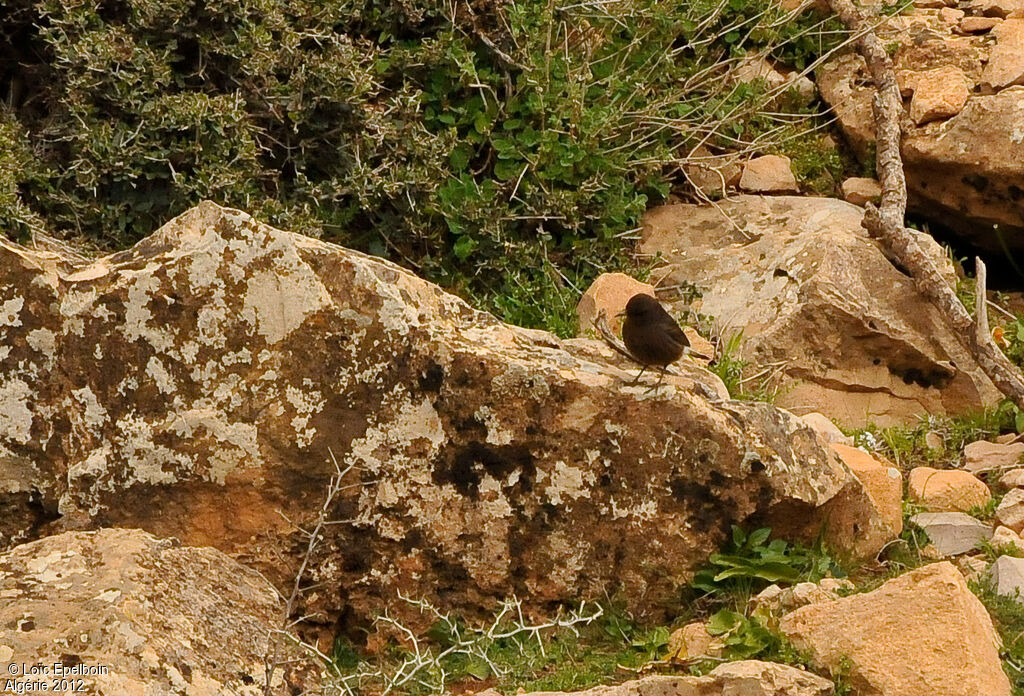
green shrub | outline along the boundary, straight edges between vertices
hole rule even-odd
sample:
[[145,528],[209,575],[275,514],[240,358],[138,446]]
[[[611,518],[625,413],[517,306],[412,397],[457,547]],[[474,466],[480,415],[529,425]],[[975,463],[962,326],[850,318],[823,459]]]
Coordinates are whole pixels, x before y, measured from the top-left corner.
[[9,90],[7,121],[21,124],[0,133],[0,161],[13,163],[13,180],[0,181],[0,217],[13,235],[38,218],[54,231],[81,233],[111,248],[129,245],[204,197],[244,209],[270,222],[392,258],[449,287],[459,288],[507,318],[550,327],[564,335],[573,329],[561,308],[553,312],[524,307],[555,297],[563,305],[599,271],[630,266],[625,239],[648,206],[684,184],[680,166],[694,147],[794,153],[798,174],[827,188],[835,158],[801,135],[814,123],[812,111],[784,94],[769,94],[762,80],[734,86],[727,76],[736,59],[757,51],[803,68],[838,42],[842,34],[811,13],[788,20],[778,6],[754,0],[711,1],[624,0],[618,3],[484,2],[429,3],[422,0],[114,0],[110,2],[42,0],[9,8],[4,27],[28,90]]

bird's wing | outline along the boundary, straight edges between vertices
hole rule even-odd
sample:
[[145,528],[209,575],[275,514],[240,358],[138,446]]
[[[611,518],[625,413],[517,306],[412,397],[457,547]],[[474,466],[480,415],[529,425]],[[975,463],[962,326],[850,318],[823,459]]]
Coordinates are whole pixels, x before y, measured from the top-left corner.
[[666,322],[665,331],[667,336],[674,342],[683,347],[689,347],[689,342],[685,334],[678,324],[669,317],[670,321]]

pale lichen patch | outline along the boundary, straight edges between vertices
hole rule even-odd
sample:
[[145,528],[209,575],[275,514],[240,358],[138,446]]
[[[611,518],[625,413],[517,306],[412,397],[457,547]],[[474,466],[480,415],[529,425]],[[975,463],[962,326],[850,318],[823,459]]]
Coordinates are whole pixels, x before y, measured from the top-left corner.
[[550,472],[538,471],[538,483],[542,482],[546,476],[548,484],[544,489],[545,494],[553,505],[557,505],[573,500],[589,496],[589,491],[594,482],[593,472],[586,472],[579,468],[568,465],[560,460],[555,462],[554,466]]
[[249,279],[245,287],[241,317],[255,327],[256,331],[271,345],[283,339],[300,326],[308,316],[330,305],[330,298],[319,277],[308,271],[304,273],[282,274],[283,269],[278,268],[268,271],[255,272]]
[[474,414],[477,420],[485,425],[487,430],[486,441],[487,443],[500,446],[508,444],[512,442],[514,438],[514,432],[510,429],[504,427],[501,422],[499,417],[490,407],[481,405]]
[[31,437],[31,428],[33,417],[29,404],[32,394],[29,385],[20,379],[14,378],[0,384],[0,436],[5,440],[23,444],[29,443]]
[[19,316],[24,304],[24,297],[15,297],[5,301],[0,306],[0,326],[8,326],[17,327],[23,325]]
[[174,469],[179,468],[186,470],[193,468],[193,463],[182,454],[161,445],[154,445],[154,430],[153,425],[138,416],[130,415],[118,420],[117,426],[123,436],[122,452],[132,481],[147,484],[169,484],[177,479]]
[[295,433],[296,444],[301,447],[308,446],[316,436],[317,430],[308,426],[310,420],[315,414],[320,412],[326,403],[326,399],[322,393],[313,389],[301,390],[292,385],[288,385],[285,390],[285,397],[295,410],[297,414],[290,420]]
[[173,378],[160,361],[155,356],[151,356],[146,367],[146,372],[162,394],[172,394],[176,391],[177,386]]
[[28,344],[32,349],[42,353],[48,358],[53,357],[55,351],[56,339],[54,332],[46,328],[39,328],[29,332],[26,336],[26,340]]
[[102,426],[106,423],[108,416],[106,409],[100,404],[95,394],[90,387],[87,385],[71,392],[72,396],[81,408],[77,411],[85,425],[97,434],[101,431]]

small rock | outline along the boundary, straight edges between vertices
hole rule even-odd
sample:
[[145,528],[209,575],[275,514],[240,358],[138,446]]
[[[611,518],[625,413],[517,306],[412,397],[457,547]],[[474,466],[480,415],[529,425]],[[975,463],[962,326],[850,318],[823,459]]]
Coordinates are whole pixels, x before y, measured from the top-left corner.
[[983,88],[996,91],[1009,86],[1024,83],[1024,19],[1007,19],[993,29],[992,33],[996,38],[996,45],[991,49],[988,62],[981,76],[980,81]]
[[1006,433],[996,436],[993,440],[994,442],[1000,444],[1011,444],[1020,441],[1021,435],[1017,433]]
[[1005,549],[1012,548],[1015,553],[1011,555],[1024,555],[1024,539],[1021,538],[1018,533],[1007,527],[1003,526],[998,526],[994,532],[990,540],[991,546],[1006,553]]
[[981,581],[987,573],[989,564],[983,556],[976,555],[970,556],[961,556],[956,559],[956,563],[967,581]]
[[794,88],[804,104],[808,103],[814,99],[816,91],[814,84],[808,77],[792,71],[782,71],[763,57],[746,57],[730,72],[735,82],[752,82],[763,80],[768,89],[777,94],[788,88]]
[[834,693],[834,685],[829,681],[810,672],[782,664],[752,660],[723,663],[704,676],[652,675],[619,684],[595,687],[581,691],[569,692],[532,692],[530,696],[610,696],[830,696]]
[[1024,468],[1020,468],[1018,469],[1012,469],[1003,474],[999,481],[1000,485],[1006,488],[1020,488],[1024,487]]
[[964,469],[972,473],[978,473],[995,470],[1015,468],[1019,466],[1021,458],[1024,453],[1024,443],[1016,443],[1004,445],[985,441],[977,441],[967,444],[964,450],[965,461]]
[[849,682],[856,685],[855,694],[878,696],[1009,696],[1010,685],[999,660],[998,642],[991,619],[979,599],[970,590],[960,572],[949,562],[939,562],[914,570],[884,583],[874,591],[803,607],[783,617],[778,627],[798,651],[807,651],[815,665],[835,672],[845,662]]
[[844,200],[855,205],[863,206],[868,202],[876,201],[881,195],[881,190],[879,182],[873,178],[855,177],[850,177],[843,181],[841,187]]
[[[712,689],[701,693],[743,696],[829,696],[835,692],[833,683],[810,672],[782,664],[753,660],[747,660],[721,664],[707,675],[714,680]],[[683,696],[684,692],[675,691],[675,696]]]
[[965,512],[973,508],[982,506],[991,499],[991,494],[986,484],[968,472],[960,470],[939,470],[928,467],[915,467],[909,474],[909,494],[911,499],[922,504],[930,511],[936,512],[955,511]]
[[594,330],[594,324],[601,310],[605,311],[609,329],[616,335],[621,330],[622,318],[617,316],[624,308],[629,299],[635,295],[642,293],[655,296],[654,287],[622,273],[604,273],[597,277],[579,300],[576,311],[579,318],[579,331],[582,336],[589,330]]
[[968,17],[964,17],[960,22],[958,27],[960,32],[965,34],[982,33],[989,31],[1002,21],[1002,19],[993,17],[985,17],[972,16]]
[[770,610],[773,615],[779,616],[804,606],[818,602],[835,600],[840,598],[839,591],[843,589],[854,589],[853,583],[844,579],[825,578],[818,583],[804,582],[784,589],[777,585],[771,585],[750,600],[753,607],[764,607]]
[[967,5],[971,11],[991,17],[1006,18],[1024,8],[1024,0],[973,0]]
[[947,24],[952,25],[958,24],[965,17],[965,11],[948,7],[944,7],[939,10],[938,15],[941,21]]
[[749,160],[744,167],[739,185],[742,190],[755,193],[793,193],[798,192],[799,188],[791,167],[791,160],[786,156],[768,155]]
[[[878,550],[901,533],[903,526],[902,503],[902,479],[899,470],[882,462],[862,450],[839,443],[830,443],[831,447],[861,482],[874,509],[870,524],[861,528],[857,546],[863,551]],[[862,555],[874,555],[868,553]]]
[[[683,331],[689,342],[691,352],[689,354],[694,361],[707,366],[716,356],[716,350],[715,345],[700,335],[698,331],[692,327],[688,326],[684,326]],[[706,356],[704,359],[698,356]]]
[[945,557],[967,553],[975,549],[978,544],[992,537],[992,529],[987,525],[963,512],[945,512],[929,513],[917,513],[910,521],[924,530],[938,553]]
[[680,661],[703,657],[721,657],[725,646],[722,642],[708,633],[704,622],[692,622],[678,629],[671,634],[667,651],[666,659]]
[[917,79],[910,107],[910,117],[919,126],[932,121],[948,118],[957,114],[961,111],[969,96],[968,79],[961,68],[950,66],[945,66],[920,73]]
[[821,413],[811,412],[798,417],[815,431],[826,443],[838,443],[853,447],[853,439],[843,433],[831,420]]
[[706,196],[724,196],[728,190],[735,188],[738,184],[742,173],[742,167],[733,156],[714,155],[705,147],[701,146],[688,156],[683,166],[686,176],[692,185]]
[[1018,534],[1024,529],[1024,489],[1020,488],[1014,488],[1007,493],[1005,497],[1001,500],[995,512],[995,518],[1001,524],[1011,529]]
[[930,431],[924,436],[925,445],[931,450],[943,451],[945,448],[945,443],[943,437],[938,433],[934,431]]
[[1024,558],[1002,555],[991,565],[990,576],[992,585],[997,594],[1014,598],[1020,603],[1024,604]]

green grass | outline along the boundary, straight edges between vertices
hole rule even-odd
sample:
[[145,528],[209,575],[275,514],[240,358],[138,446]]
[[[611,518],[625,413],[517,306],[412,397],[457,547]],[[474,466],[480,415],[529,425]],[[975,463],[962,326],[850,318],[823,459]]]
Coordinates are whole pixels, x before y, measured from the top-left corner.
[[740,357],[743,340],[743,331],[739,330],[720,340],[716,360],[707,367],[722,380],[732,398],[737,399],[774,403],[780,394],[781,387],[777,382],[775,372],[765,371],[752,375],[748,375],[750,363]]
[[986,608],[1001,639],[1001,657],[1004,670],[1010,680],[1013,696],[1024,696],[1024,607],[1015,599],[998,595],[990,586],[984,583],[972,582],[968,585]]
[[[997,408],[953,417],[927,416],[915,424],[894,426],[884,428],[871,424],[861,429],[846,429],[846,433],[854,438],[855,444],[880,453],[905,472],[914,467],[926,465],[938,468],[949,468],[959,465],[963,448],[967,444],[976,440],[989,439],[1004,432],[1016,432],[1016,408],[1007,401]],[[940,435],[943,441],[942,449],[930,449],[924,440],[930,431]]]

